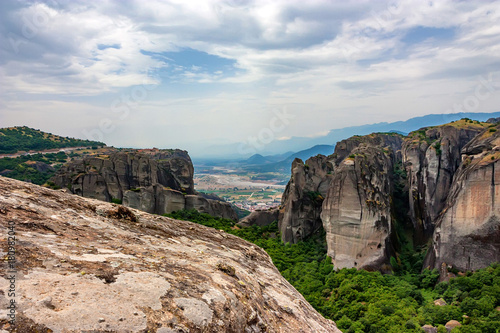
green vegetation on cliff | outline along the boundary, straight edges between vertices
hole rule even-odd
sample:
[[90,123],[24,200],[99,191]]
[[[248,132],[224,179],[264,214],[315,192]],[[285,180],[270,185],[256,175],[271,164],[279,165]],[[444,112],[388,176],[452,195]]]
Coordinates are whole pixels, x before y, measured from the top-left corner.
[[[324,234],[317,234],[305,241],[292,245],[281,242],[276,222],[266,227],[253,226],[248,228],[238,229],[233,221],[214,217],[191,210],[177,212],[167,215],[175,219],[187,220],[228,232],[251,242],[265,249],[281,273],[322,315],[335,321],[340,329],[345,333],[362,332],[422,332],[421,326],[429,324],[439,328],[438,332],[444,329],[443,325],[450,320],[458,320],[463,325],[452,332],[483,333],[497,333],[500,326],[500,312],[496,309],[500,304],[500,265],[496,264],[484,269],[437,284],[439,272],[426,270],[419,272],[415,265],[405,263],[416,259],[402,255],[395,262],[396,267],[394,275],[383,275],[378,272],[350,269],[334,270],[331,260],[326,254],[326,246]],[[443,298],[447,305],[434,305],[434,300]]]
[[0,128],[0,154],[12,154],[21,151],[28,151],[32,150],[37,151],[52,149],[72,147],[81,147],[102,146],[106,145],[101,142],[77,139],[59,136],[44,132],[24,126],[22,127]]
[[45,184],[68,158],[67,154],[63,152],[57,152],[59,153],[37,154],[30,155],[15,157],[17,158],[0,158],[0,174],[12,178],[33,183],[39,185]]

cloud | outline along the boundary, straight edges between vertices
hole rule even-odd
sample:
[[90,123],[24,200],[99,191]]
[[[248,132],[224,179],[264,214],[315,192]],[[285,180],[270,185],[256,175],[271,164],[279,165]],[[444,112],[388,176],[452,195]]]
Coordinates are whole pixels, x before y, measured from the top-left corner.
[[[50,112],[54,119],[66,119],[72,107],[78,111],[84,128],[95,128],[102,117],[109,117],[114,101],[131,96],[145,86],[157,88],[147,92],[147,98],[133,103],[134,114],[124,120],[114,120],[116,131],[105,135],[116,144],[135,126],[170,126],[172,120],[182,126],[169,132],[144,130],[140,141],[158,146],[165,140],[182,143],[177,137],[188,131],[200,142],[219,140],[222,134],[229,141],[235,142],[259,131],[270,116],[272,108],[288,106],[296,112],[298,118],[280,136],[312,136],[332,128],[385,120],[396,120],[412,116],[446,111],[473,91],[480,77],[496,70],[500,64],[500,12],[499,1],[429,1],[411,0],[389,1],[258,0],[150,1],[131,0],[83,1],[0,1],[0,90],[2,122],[10,123],[31,117],[41,124],[50,124],[51,119],[35,116],[37,100],[40,112]],[[494,111],[498,94],[493,94],[477,111]],[[74,126],[74,133],[81,133],[82,126]]]

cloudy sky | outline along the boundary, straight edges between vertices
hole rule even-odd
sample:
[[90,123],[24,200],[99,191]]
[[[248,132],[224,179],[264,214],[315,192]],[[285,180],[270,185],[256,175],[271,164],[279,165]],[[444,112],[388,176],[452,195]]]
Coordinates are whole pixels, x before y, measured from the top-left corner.
[[377,122],[403,120],[425,114],[467,111],[478,112],[500,111],[500,1],[347,1],[305,0],[141,1],[24,1],[6,0],[0,2],[0,126],[25,125],[62,135],[103,140],[110,145],[130,147],[175,147],[187,149],[195,156],[206,151],[206,146],[246,141],[253,137],[264,143],[293,136],[319,136],[331,129]]

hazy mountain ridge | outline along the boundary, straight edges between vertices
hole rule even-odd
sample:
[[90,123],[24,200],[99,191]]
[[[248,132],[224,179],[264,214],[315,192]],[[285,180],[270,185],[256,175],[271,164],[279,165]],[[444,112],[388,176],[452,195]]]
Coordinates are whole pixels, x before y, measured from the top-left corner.
[[[376,132],[398,132],[405,134],[423,127],[435,126],[464,118],[469,118],[481,121],[485,121],[491,118],[500,117],[500,112],[482,113],[472,113],[462,112],[464,113],[442,114],[433,114],[416,117],[403,121],[391,122],[392,123],[385,122],[363,125],[353,126],[330,130],[328,134],[312,138],[306,137],[293,137],[289,139],[281,140],[275,140],[266,145],[261,149],[256,149],[255,153],[260,154],[264,156],[278,154],[284,151],[294,151],[305,150],[317,145],[333,145],[340,140],[348,138],[354,135],[365,135]],[[213,145],[206,148],[203,154],[192,154],[197,158],[201,157],[241,159],[250,156],[250,154],[246,156],[239,153],[240,143],[233,143],[225,145]]]

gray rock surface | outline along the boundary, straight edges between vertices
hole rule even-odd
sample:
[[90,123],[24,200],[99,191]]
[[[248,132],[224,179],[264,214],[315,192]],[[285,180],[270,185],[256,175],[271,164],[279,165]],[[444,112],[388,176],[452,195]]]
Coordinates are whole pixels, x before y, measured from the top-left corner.
[[432,239],[432,246],[427,255],[424,267],[439,268],[444,264],[452,266],[462,271],[483,268],[494,262],[500,261],[500,205],[498,201],[500,194],[500,124],[491,129],[487,129],[476,137],[463,148],[462,161],[454,178],[452,186],[442,213],[437,219],[436,226]]
[[402,150],[404,165],[408,176],[410,216],[415,229],[415,242],[421,244],[426,243],[432,234],[437,217],[444,207],[456,171],[461,161],[461,149],[480,132],[484,129],[484,125],[469,122],[464,119],[456,122],[439,126],[421,129],[411,133],[405,139]]
[[260,226],[260,227],[269,225],[274,221],[278,220],[279,215],[279,211],[276,207],[272,209],[264,210],[259,210],[251,212],[249,215],[241,219],[237,224],[243,227],[249,227],[253,225]]
[[394,165],[399,156],[402,139],[399,135],[373,134],[366,137],[355,137],[351,139],[359,144],[346,144],[346,147],[356,147],[348,154],[342,151],[337,152],[338,156],[346,156],[335,169],[327,194],[322,206],[321,217],[326,234],[328,252],[336,268],[352,267],[370,269],[381,269],[383,265],[388,263],[389,256],[393,250],[390,241],[392,219],[391,210],[392,176]]
[[291,178],[285,189],[281,202],[278,224],[283,242],[293,244],[306,238],[322,227],[320,216],[322,202],[327,192],[333,169],[333,161],[322,154],[308,159],[305,164],[299,159],[295,159],[292,164],[291,174]]
[[[20,332],[220,332],[340,332],[333,322],[324,318],[281,276],[269,257],[262,249],[239,238],[214,229],[184,221],[180,221],[97,200],[80,197],[0,176],[0,228],[5,231],[9,222],[14,223],[16,232],[17,275],[16,284],[18,301],[16,329]],[[10,283],[6,278],[0,278],[0,305],[4,310]],[[4,313],[0,319],[0,330],[12,331]],[[230,276],[220,269],[220,261],[235,271]],[[0,275],[5,276],[6,265],[1,265]]]
[[221,201],[206,199],[197,193],[194,189],[193,177],[194,169],[190,158],[186,151],[179,150],[138,150],[116,151],[108,155],[88,156],[65,164],[52,179],[55,184],[61,187],[70,189],[72,193],[82,196],[107,201],[120,200],[126,206],[143,210],[150,213],[161,214],[170,213],[177,210],[194,208],[200,211],[212,215],[237,220],[237,215],[230,205]]

